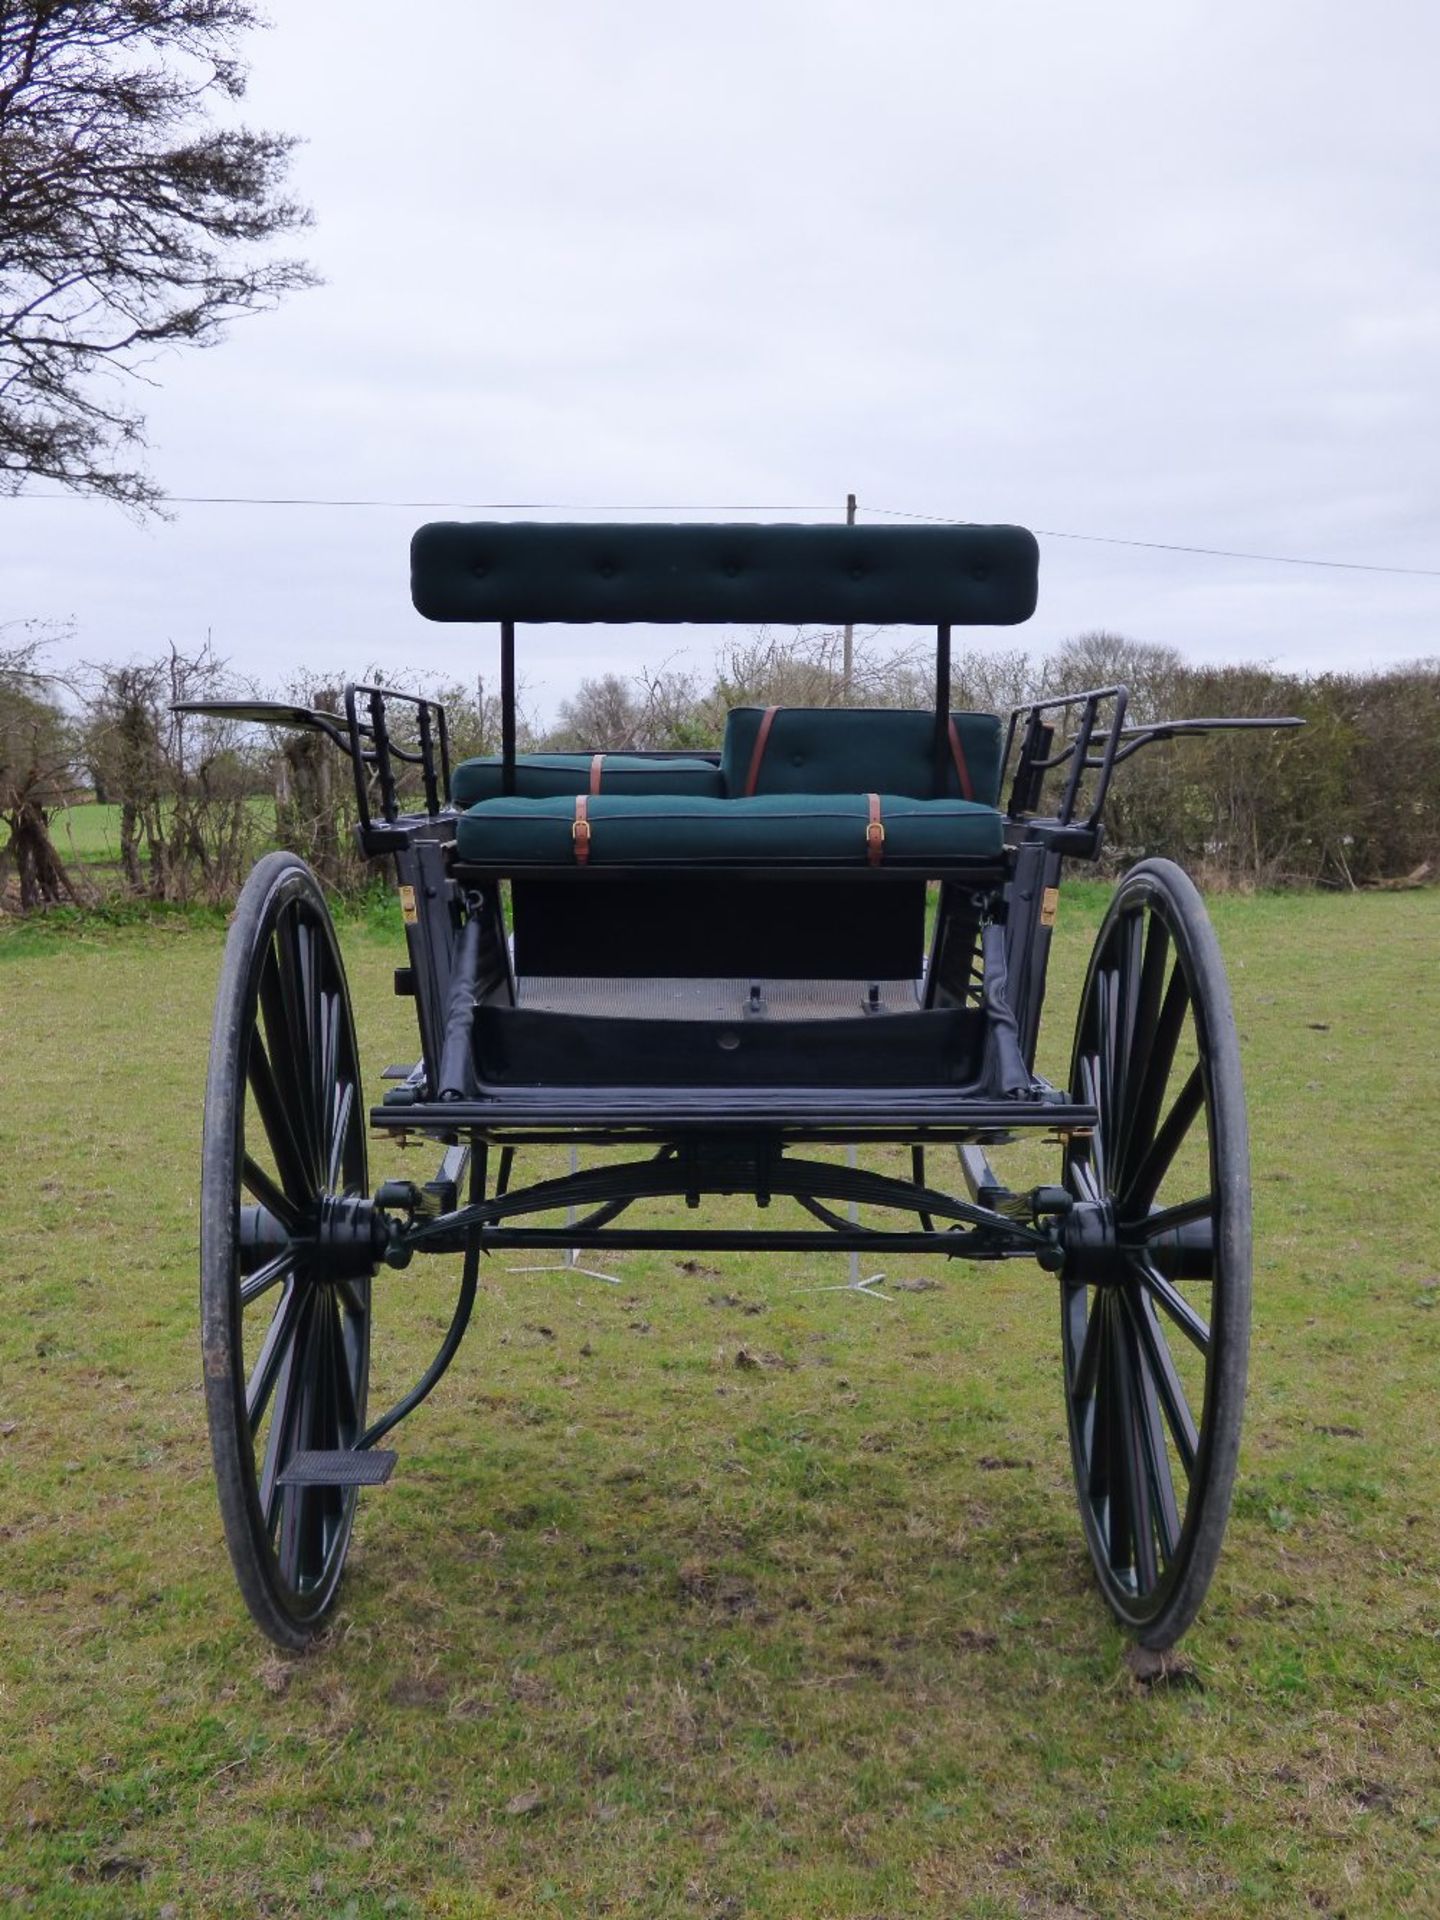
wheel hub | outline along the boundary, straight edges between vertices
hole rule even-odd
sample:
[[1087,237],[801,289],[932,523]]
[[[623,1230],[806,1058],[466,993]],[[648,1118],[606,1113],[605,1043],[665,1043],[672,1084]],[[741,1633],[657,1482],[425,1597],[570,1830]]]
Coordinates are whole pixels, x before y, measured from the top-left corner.
[[315,1277],[326,1280],[370,1277],[381,1260],[389,1233],[383,1216],[371,1200],[361,1197],[322,1196],[314,1241]]
[[1065,1254],[1064,1277],[1072,1282],[1096,1285],[1115,1284],[1124,1271],[1119,1256],[1119,1240],[1113,1205],[1109,1202],[1086,1202],[1077,1200],[1063,1221],[1061,1229]]
[[323,1195],[297,1232],[291,1232],[276,1215],[258,1204],[240,1208],[239,1246],[252,1263],[270,1258],[292,1245],[303,1250],[302,1270],[309,1278],[322,1282],[371,1277],[383,1259],[390,1232],[388,1221],[373,1200],[361,1197]]

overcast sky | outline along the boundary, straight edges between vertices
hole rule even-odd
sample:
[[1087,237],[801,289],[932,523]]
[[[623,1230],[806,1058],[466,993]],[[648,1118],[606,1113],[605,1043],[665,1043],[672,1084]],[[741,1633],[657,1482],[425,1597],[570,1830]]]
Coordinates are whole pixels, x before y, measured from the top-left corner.
[[[272,0],[273,30],[254,39],[249,120],[304,135],[293,182],[317,216],[306,250],[326,285],[237,326],[217,349],[161,361],[148,407],[152,474],[172,495],[297,495],[426,502],[555,501],[585,509],[763,509],[840,514],[852,490],[866,519],[885,507],[1042,528],[1041,610],[1024,636],[1039,647],[1096,625],[1180,647],[1189,657],[1343,667],[1440,653],[1440,579],[1269,565],[1059,539],[1062,532],[1438,569],[1440,481],[1440,11],[1431,0],[1088,0],[723,1],[591,0],[348,0],[345,8]],[[139,527],[108,504],[0,499],[0,611],[75,624],[68,656],[113,658],[204,638],[262,682],[281,684],[299,667],[467,675],[492,666],[494,630],[428,626],[408,607],[407,538],[427,510],[192,505]],[[653,633],[537,629],[522,644],[532,704],[547,712],[579,674],[655,660],[673,649]],[[683,639],[702,664],[714,637],[696,628]]]

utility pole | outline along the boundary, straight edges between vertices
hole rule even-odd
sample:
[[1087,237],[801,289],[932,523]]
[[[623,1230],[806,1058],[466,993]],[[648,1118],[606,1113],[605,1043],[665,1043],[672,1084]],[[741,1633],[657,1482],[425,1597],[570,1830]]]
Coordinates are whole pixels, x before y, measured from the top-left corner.
[[[852,691],[853,669],[853,624],[848,622],[844,624],[843,637],[842,700],[848,702]],[[846,502],[846,525],[851,526],[855,525],[856,509],[856,495],[849,493]]]

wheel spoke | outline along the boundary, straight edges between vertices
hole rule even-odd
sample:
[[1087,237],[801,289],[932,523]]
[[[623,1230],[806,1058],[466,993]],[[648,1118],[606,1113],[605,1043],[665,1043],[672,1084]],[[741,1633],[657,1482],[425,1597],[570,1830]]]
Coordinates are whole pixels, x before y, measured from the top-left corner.
[[1181,1381],[1149,1294],[1142,1288],[1126,1295],[1127,1308],[1133,1320],[1149,1374],[1171,1433],[1186,1479],[1193,1477],[1199,1441],[1195,1422]]
[[1100,1123],[1089,1141],[1089,1155],[1092,1166],[1092,1174],[1097,1196],[1108,1189],[1107,1170],[1107,1137],[1104,1126],[1102,1097],[1099,1081],[1099,1066],[1097,1057],[1091,1054],[1081,1056],[1080,1066],[1081,1090],[1087,1104],[1094,1106],[1101,1115]]
[[1134,1415],[1144,1466],[1144,1481],[1147,1492],[1148,1529],[1153,1527],[1165,1563],[1173,1562],[1179,1545],[1180,1517],[1164,1434],[1157,1383],[1152,1374],[1131,1299],[1123,1292],[1117,1294],[1126,1338],[1134,1400]]
[[265,1027],[266,1051],[281,1103],[291,1125],[308,1171],[312,1191],[318,1191],[325,1159],[310,1075],[306,1067],[308,1046],[282,928],[277,928],[261,974],[258,996]]
[[360,1424],[354,1382],[351,1371],[351,1356],[338,1301],[332,1297],[329,1304],[331,1320],[331,1348],[336,1390],[336,1445],[344,1447],[352,1446],[359,1436]]
[[349,1278],[342,1278],[334,1283],[337,1295],[347,1314],[363,1325],[369,1310],[368,1298],[361,1292],[361,1283]]
[[1105,968],[1094,980],[1094,1013],[1096,1017],[1096,1052],[1100,1114],[1100,1138],[1113,1141],[1116,1136],[1116,1114],[1119,1102],[1119,975],[1114,968]]
[[1153,1210],[1134,1223],[1127,1223],[1124,1231],[1127,1238],[1134,1236],[1147,1243],[1189,1225],[1201,1222],[1213,1222],[1214,1210],[1213,1196],[1206,1194],[1185,1202]]
[[1211,1330],[1209,1325],[1172,1283],[1159,1273],[1149,1261],[1132,1255],[1132,1261],[1150,1295],[1201,1353],[1208,1355],[1211,1343]]
[[1129,1048],[1127,1060],[1126,1099],[1114,1155],[1118,1180],[1130,1163],[1140,1087],[1136,1082],[1144,1064],[1151,1056],[1169,956],[1170,936],[1164,921],[1152,911],[1145,934],[1143,958],[1131,994],[1131,1012],[1128,1022]]
[[1185,1138],[1204,1105],[1204,1075],[1198,1062],[1189,1075],[1134,1174],[1122,1187],[1119,1204],[1123,1216],[1149,1207]]
[[1098,1204],[1100,1200],[1100,1190],[1093,1172],[1088,1153],[1072,1152],[1068,1164],[1073,1183],[1081,1189],[1081,1198],[1092,1204]]
[[335,1105],[336,1109],[330,1135],[326,1190],[331,1195],[339,1194],[344,1171],[344,1162],[355,1098],[354,1086],[347,1082],[339,1091]]
[[326,1076],[326,1056],[329,1041],[323,1026],[326,1022],[319,931],[300,916],[300,908],[296,908],[296,957],[300,966],[300,998],[305,1018],[305,1058],[315,1099],[315,1114],[321,1126],[321,1143],[324,1147],[332,1087]]
[[1138,910],[1122,919],[1119,926],[1117,983],[1118,987],[1116,1059],[1116,1092],[1112,1124],[1117,1145],[1123,1132],[1128,1111],[1130,1086],[1135,1068],[1138,998],[1141,979],[1144,933],[1144,913]]
[[1103,1352],[1097,1385],[1097,1433],[1104,1433],[1105,1491],[1108,1497],[1105,1516],[1108,1557],[1111,1568],[1118,1573],[1127,1573],[1133,1564],[1131,1541],[1133,1529],[1133,1503],[1128,1461],[1128,1408],[1125,1401],[1123,1365],[1113,1300],[1108,1288],[1102,1298],[1104,1310]]
[[278,1486],[278,1474],[296,1449],[294,1436],[300,1404],[305,1346],[313,1313],[314,1289],[306,1288],[300,1292],[294,1327],[286,1348],[276,1387],[259,1486],[260,1503],[267,1531],[273,1533],[284,1490]]
[[242,1311],[281,1281],[292,1275],[298,1255],[295,1248],[287,1246],[268,1261],[240,1282],[239,1298]]
[[[331,1450],[337,1443],[333,1389],[333,1305],[328,1289],[317,1289],[307,1332],[294,1449]],[[290,1487],[286,1489],[277,1551],[281,1574],[297,1592],[321,1577],[326,1556],[325,1541],[326,1512],[335,1508],[335,1490],[318,1487]]]
[[[1179,1040],[1190,1004],[1190,992],[1183,972],[1177,961],[1172,971],[1149,1046],[1143,1072],[1130,1104],[1130,1124],[1126,1130],[1125,1149],[1127,1158],[1132,1164],[1147,1153],[1154,1137]],[[1115,1185],[1120,1185],[1118,1164]]]
[[315,1195],[314,1171],[296,1134],[257,1029],[252,1029],[247,1066],[247,1078],[285,1192],[299,1204],[303,1204]]
[[1128,1555],[1122,1552],[1123,1538],[1112,1532],[1112,1562],[1119,1571],[1131,1566],[1139,1593],[1152,1592],[1158,1577],[1154,1539],[1150,1520],[1146,1464],[1131,1349],[1118,1305],[1118,1293],[1111,1312],[1116,1423],[1119,1443],[1116,1452],[1121,1463],[1125,1494],[1125,1515],[1128,1527]]
[[288,1362],[301,1309],[302,1295],[299,1286],[292,1279],[277,1305],[259,1352],[247,1387],[246,1402],[247,1417],[252,1438],[256,1433],[282,1370]]
[[310,1387],[313,1378],[317,1289],[308,1286],[301,1294],[301,1307],[276,1389],[260,1485],[260,1497],[267,1527],[273,1531],[281,1504],[293,1490],[279,1487],[278,1476],[295,1452],[307,1445]]
[[[1075,1357],[1070,1391],[1072,1402],[1079,1408],[1093,1396],[1100,1353],[1103,1316],[1098,1296],[1087,1312],[1087,1288],[1078,1285],[1071,1292],[1066,1304],[1066,1312],[1070,1327],[1071,1350]],[[1084,1327],[1078,1340],[1073,1336],[1077,1324]]]
[[[322,1175],[324,1164],[323,1110],[316,1098],[315,1034],[308,1002],[308,990],[301,950],[305,931],[296,907],[291,906],[282,913],[274,934],[276,1012],[288,1043],[284,1057],[290,1068],[291,1091],[298,1108],[296,1118],[311,1151],[317,1185]],[[273,1065],[280,1069],[281,1049],[273,1036],[268,1050]]]
[[294,1234],[300,1232],[302,1220],[299,1208],[276,1184],[271,1177],[250,1154],[246,1153],[242,1160],[242,1184],[257,1202],[278,1219],[289,1233]]
[[[1087,1476],[1087,1493],[1098,1515],[1108,1503],[1113,1475],[1110,1460],[1112,1433],[1110,1400],[1111,1352],[1108,1334],[1109,1302],[1107,1292],[1099,1292],[1095,1299],[1092,1315],[1096,1328],[1096,1341],[1094,1406]],[[1107,1540],[1109,1536],[1109,1521],[1106,1515],[1104,1523]]]
[[331,991],[321,995],[320,1040],[319,1070],[320,1074],[321,1110],[328,1113],[340,1072],[339,1053],[339,1036],[341,1013],[341,1001],[338,993]]

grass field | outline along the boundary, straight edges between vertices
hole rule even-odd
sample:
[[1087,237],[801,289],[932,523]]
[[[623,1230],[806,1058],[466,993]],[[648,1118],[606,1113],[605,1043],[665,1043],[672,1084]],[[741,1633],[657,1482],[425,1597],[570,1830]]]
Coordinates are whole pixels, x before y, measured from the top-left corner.
[[[843,1259],[623,1257],[620,1287],[487,1265],[471,1337],[437,1396],[401,1432],[395,1481],[366,1499],[334,1634],[303,1660],[280,1659],[251,1629],[231,1580],[209,1478],[195,1316],[196,1183],[203,1060],[221,936],[214,924],[0,934],[0,1913],[52,1915],[673,1915],[687,1920],[1224,1915],[1432,1916],[1440,1911],[1440,1091],[1440,893],[1218,901],[1249,1071],[1257,1198],[1256,1344],[1236,1515],[1214,1590],[1168,1684],[1139,1685],[1091,1583],[1068,1473],[1053,1282],[1025,1267],[935,1269],[938,1288],[878,1301],[800,1288],[845,1278]],[[422,1262],[379,1283],[376,1396],[414,1377],[447,1318],[457,1262]],[[358,924],[345,935],[367,1072],[414,1055],[410,1008],[389,994],[395,943]],[[1044,1050],[1058,1067],[1102,894],[1083,890],[1063,907]],[[371,1174],[430,1167],[394,1154]]]
[[[119,867],[121,809],[118,805],[93,801],[81,802],[57,811],[50,820],[51,834],[57,851],[67,867],[92,870],[99,878],[106,870]],[[267,797],[257,797],[249,803],[260,826],[273,825],[274,805]]]

